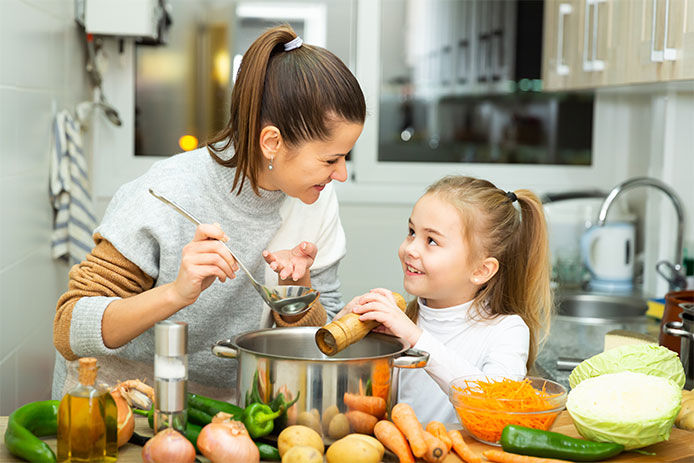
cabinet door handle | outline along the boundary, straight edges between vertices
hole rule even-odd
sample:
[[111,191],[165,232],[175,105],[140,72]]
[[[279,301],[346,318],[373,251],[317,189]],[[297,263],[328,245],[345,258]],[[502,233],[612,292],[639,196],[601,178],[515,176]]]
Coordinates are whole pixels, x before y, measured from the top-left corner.
[[570,70],[568,65],[564,63],[563,51],[564,41],[564,35],[565,17],[572,13],[573,9],[572,5],[568,3],[560,3],[558,11],[558,35],[557,40],[556,73],[559,75],[568,75]]
[[672,61],[676,60],[677,53],[675,48],[669,48],[667,47],[669,27],[669,20],[670,0],[666,0],[664,24],[663,54],[664,60],[668,61]]
[[672,61],[676,60],[677,53],[675,48],[668,48],[667,45],[669,30],[669,20],[670,0],[665,0],[665,11],[663,27],[663,50],[656,50],[656,36],[657,14],[657,6],[658,0],[653,0],[652,17],[651,51],[651,61],[655,62]]
[[[605,64],[603,60],[597,59],[597,49],[599,25],[599,11],[598,4],[607,0],[585,0],[585,6],[584,34],[583,57],[583,70],[587,72],[594,72],[604,70]],[[591,7],[593,11],[592,26],[591,26],[590,15]],[[590,45],[590,59],[588,58],[589,54],[589,43]]]
[[594,10],[593,15],[593,22],[592,45],[592,71],[603,71],[605,67],[604,61],[597,59],[597,45],[598,41],[599,21],[599,3],[603,3],[607,0],[592,0]]

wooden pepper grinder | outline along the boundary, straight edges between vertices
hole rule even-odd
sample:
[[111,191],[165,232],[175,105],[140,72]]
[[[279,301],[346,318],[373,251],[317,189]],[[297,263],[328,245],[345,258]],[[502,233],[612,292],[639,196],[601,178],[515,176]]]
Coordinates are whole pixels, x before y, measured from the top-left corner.
[[[327,355],[332,356],[343,350],[350,345],[362,339],[380,323],[372,320],[364,322],[359,320],[359,315],[354,313],[349,313],[341,318],[333,321],[318,330],[315,336],[316,344],[323,353]],[[400,294],[393,292],[393,295],[399,308],[404,311],[406,310],[406,303],[404,299]]]

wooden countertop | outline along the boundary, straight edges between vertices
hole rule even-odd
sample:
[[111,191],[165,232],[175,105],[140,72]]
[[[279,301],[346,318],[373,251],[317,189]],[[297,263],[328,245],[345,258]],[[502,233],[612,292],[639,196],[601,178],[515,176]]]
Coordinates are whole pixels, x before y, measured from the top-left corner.
[[[648,447],[642,450],[655,453],[655,455],[646,455],[630,452],[626,452],[608,461],[613,462],[636,463],[694,463],[694,432],[688,432],[680,429],[674,428],[668,441]],[[128,443],[119,449],[118,461],[125,463],[141,462],[141,447]],[[558,418],[551,430],[571,436],[580,437],[575,429],[567,412],[565,410]],[[137,416],[136,421],[136,433],[145,436],[151,436],[153,432],[149,429],[145,417]],[[0,463],[20,462],[23,461],[9,454],[4,444],[4,437],[0,443]],[[466,441],[473,451],[480,453],[493,447],[478,442],[467,436]],[[8,417],[3,415],[0,419],[0,435],[4,436]],[[55,452],[56,446],[56,438],[51,438],[44,439]],[[389,462],[397,462],[396,458],[388,452],[384,461]],[[456,458],[446,458],[447,463],[462,461]],[[199,457],[203,462],[208,460]]]

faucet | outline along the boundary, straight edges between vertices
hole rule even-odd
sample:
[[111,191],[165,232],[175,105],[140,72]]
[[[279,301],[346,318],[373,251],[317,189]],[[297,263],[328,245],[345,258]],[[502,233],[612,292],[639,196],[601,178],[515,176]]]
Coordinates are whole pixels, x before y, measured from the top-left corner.
[[[672,291],[686,287],[686,281],[683,276],[682,266],[684,228],[685,218],[682,203],[678,195],[671,187],[657,179],[648,177],[637,177],[627,180],[619,184],[612,189],[602,203],[598,217],[597,226],[605,226],[608,211],[612,204],[621,193],[638,186],[648,186],[656,188],[664,192],[673,204],[677,215],[677,235],[675,246],[674,265],[666,261],[658,262],[656,267],[659,273],[667,279],[669,283],[669,290]],[[672,271],[672,275],[668,278],[660,269],[661,266],[666,266]]]

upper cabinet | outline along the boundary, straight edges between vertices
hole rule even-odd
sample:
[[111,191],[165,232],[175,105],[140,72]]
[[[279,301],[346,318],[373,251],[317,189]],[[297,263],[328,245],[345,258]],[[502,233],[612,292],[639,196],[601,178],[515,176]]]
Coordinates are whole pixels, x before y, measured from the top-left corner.
[[543,80],[544,88],[549,90],[591,88],[608,85],[620,85],[686,79],[694,79],[694,0],[546,0],[544,15]]

